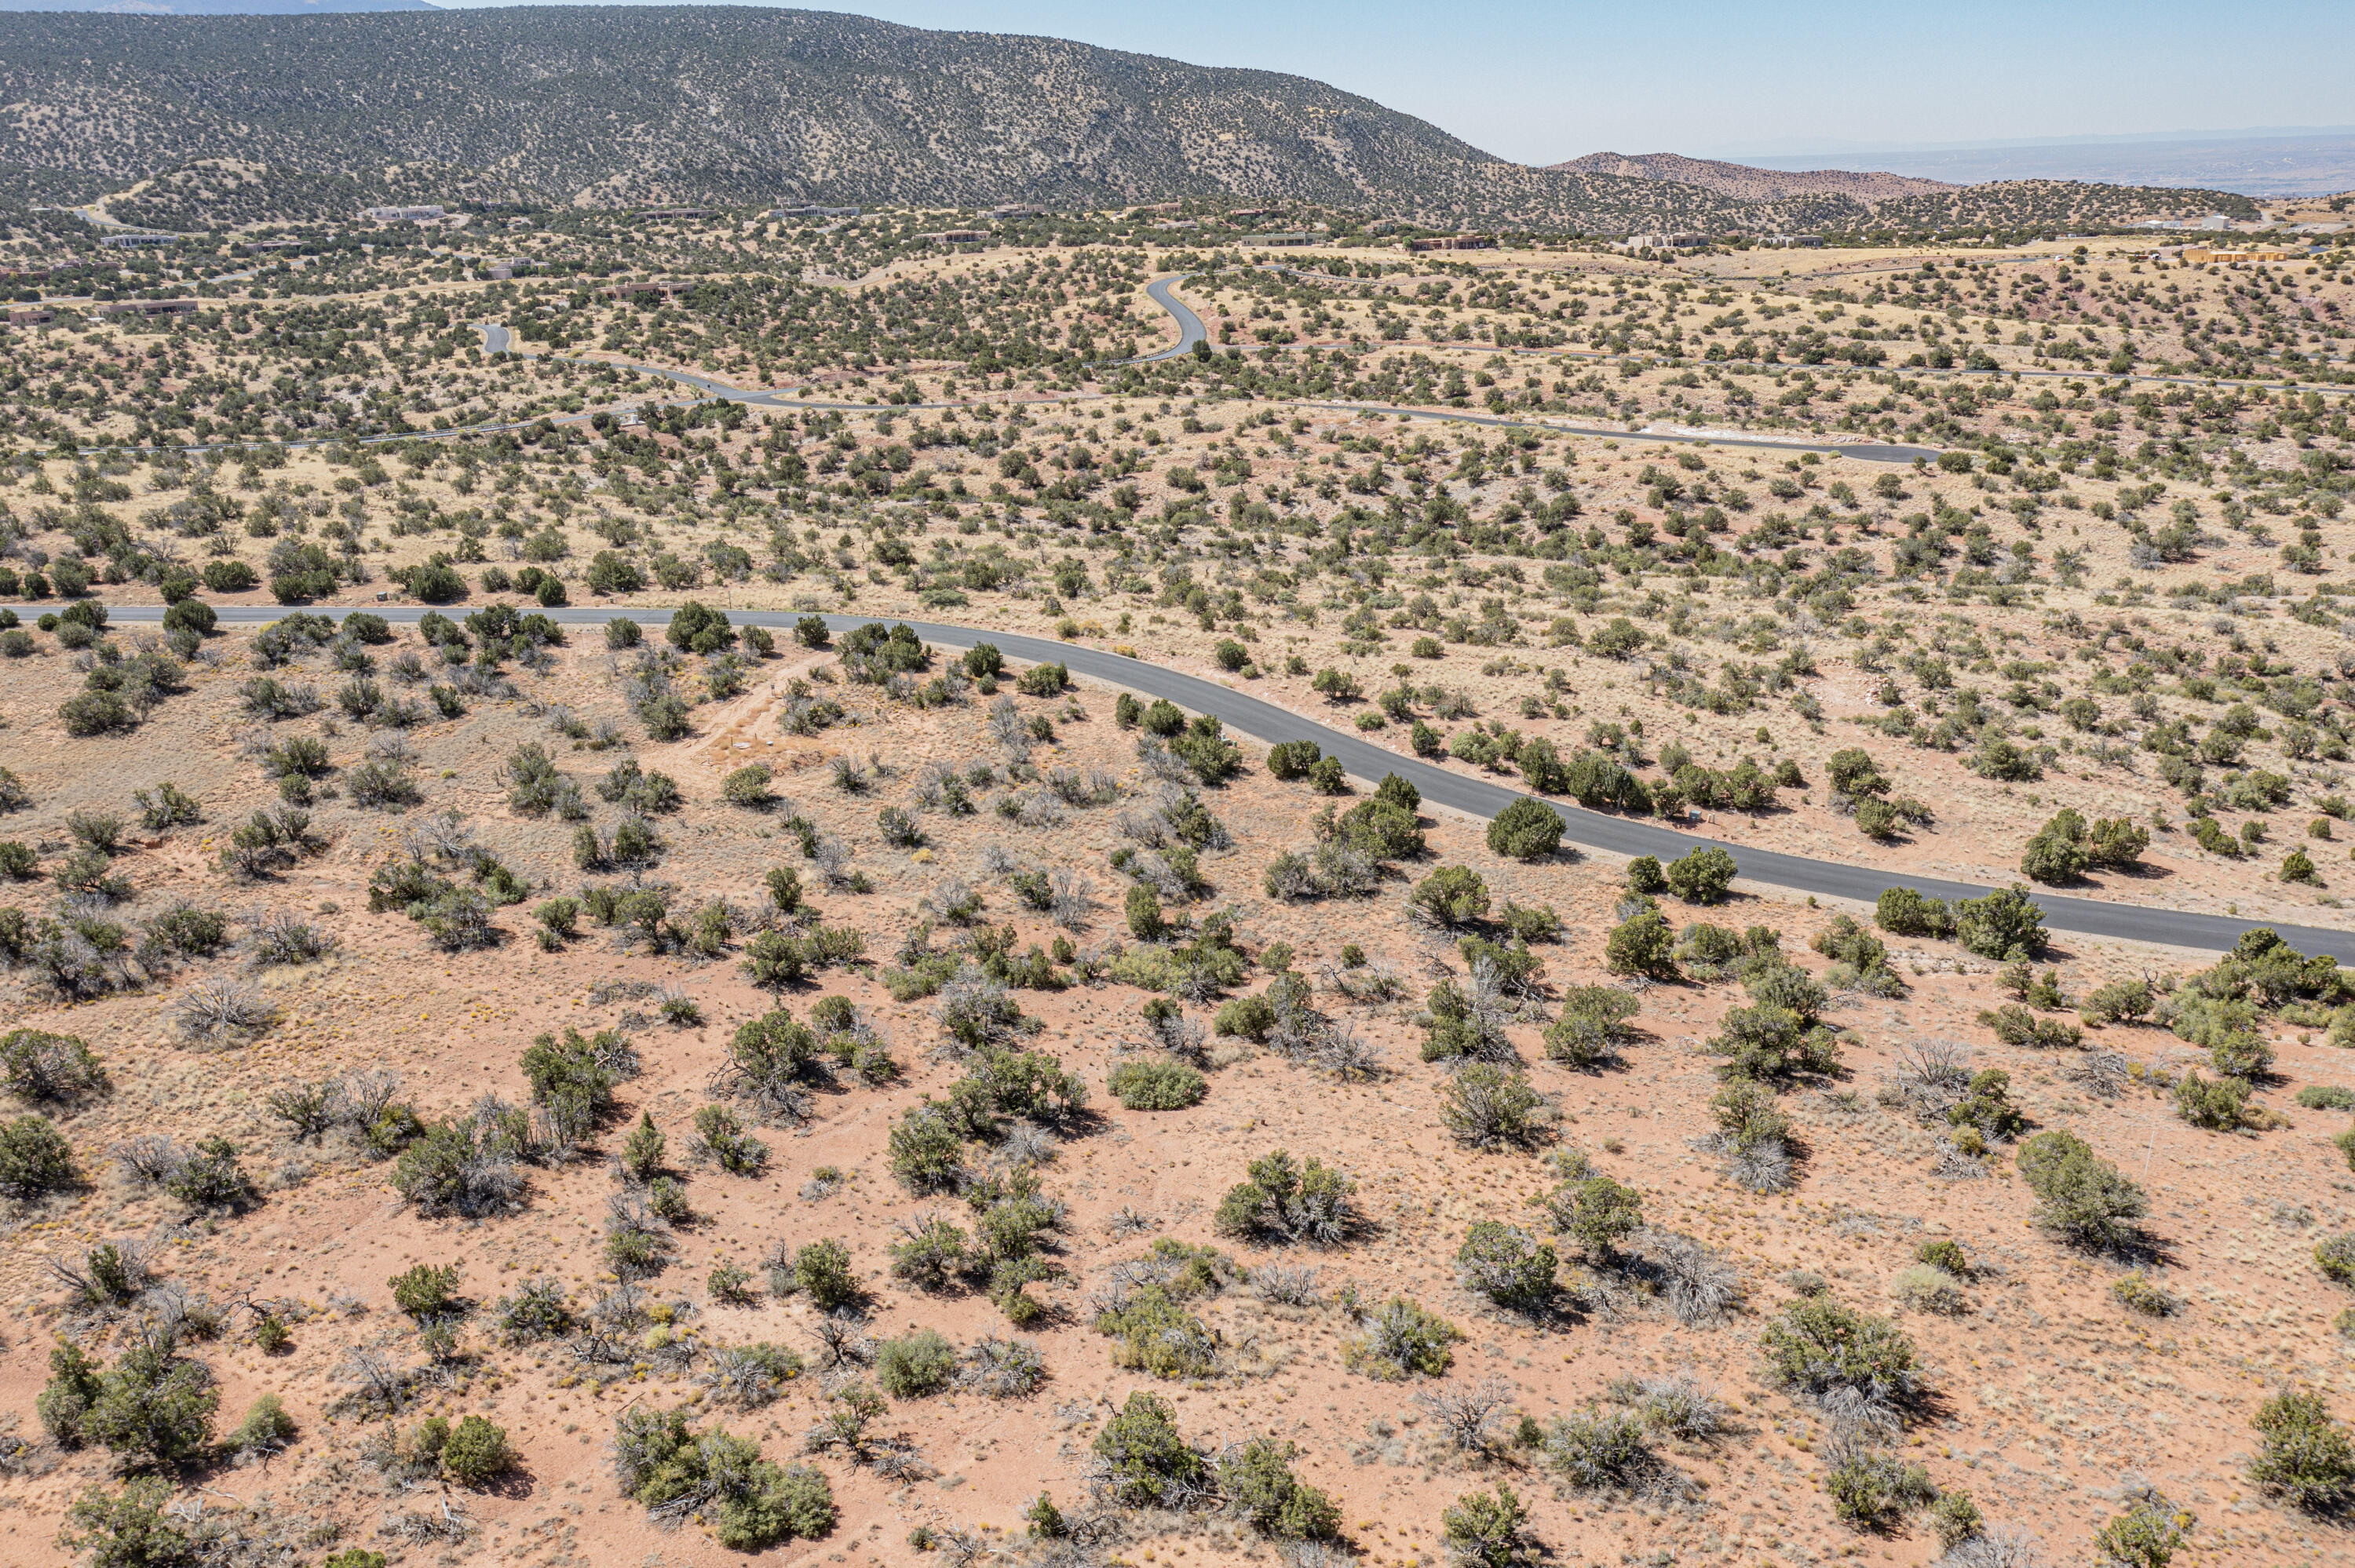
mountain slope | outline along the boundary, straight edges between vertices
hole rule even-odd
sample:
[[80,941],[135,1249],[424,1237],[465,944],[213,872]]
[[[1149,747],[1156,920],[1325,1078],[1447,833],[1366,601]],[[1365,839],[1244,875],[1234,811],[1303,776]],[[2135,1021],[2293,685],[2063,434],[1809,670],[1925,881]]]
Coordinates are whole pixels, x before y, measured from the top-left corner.
[[1320,202],[1471,220],[1606,226],[1735,221],[1742,205],[1687,185],[1534,170],[1497,160],[1421,121],[1307,79],[1252,70],[1212,69],[1048,38],[923,31],[845,16],[730,7],[532,7],[437,14],[171,20],[19,14],[0,18],[0,164],[76,172],[110,189],[208,157],[369,179],[389,163],[470,169],[544,198],[575,202],[813,200],[963,205],[1012,198],[1075,205],[1178,195]]
[[1836,170],[1789,172],[1668,154],[1631,155],[1603,152],[1547,166],[1553,171],[1573,174],[1615,175],[1693,185],[1747,201],[1775,201],[1811,196],[1839,196],[1870,204],[1897,197],[1931,195],[1955,187],[1939,182],[1884,173]]
[[86,13],[135,16],[320,15],[392,11],[429,11],[436,8],[423,0],[8,0],[7,11],[54,13]]

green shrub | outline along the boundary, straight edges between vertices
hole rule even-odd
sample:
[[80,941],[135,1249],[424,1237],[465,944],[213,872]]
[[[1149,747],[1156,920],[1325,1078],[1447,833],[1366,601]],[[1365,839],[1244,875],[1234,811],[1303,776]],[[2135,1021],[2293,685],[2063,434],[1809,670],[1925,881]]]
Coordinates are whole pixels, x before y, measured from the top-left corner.
[[1713,905],[1723,901],[1738,871],[1732,854],[1720,848],[1710,846],[1693,851],[1667,865],[1662,873],[1668,888],[1680,899],[1690,904]]
[[1242,1037],[1257,1042],[1264,1041],[1275,1025],[1276,1016],[1273,1005],[1264,995],[1253,995],[1231,999],[1221,1004],[1213,1016],[1212,1032],[1221,1037]]
[[1544,1050],[1549,1058],[1581,1069],[1593,1067],[1612,1057],[1635,1036],[1626,1022],[1640,1012],[1636,999],[1613,986],[1571,987],[1562,992],[1561,1016],[1544,1032]]
[[1552,1246],[1538,1241],[1522,1228],[1489,1219],[1474,1223],[1456,1255],[1459,1283],[1503,1307],[1529,1310],[1543,1305],[1553,1294],[1557,1258]]
[[467,1415],[458,1422],[441,1449],[442,1473],[463,1485],[478,1486],[510,1470],[518,1457],[509,1445],[506,1429],[479,1415]]
[[1498,1482],[1494,1492],[1472,1492],[1460,1497],[1442,1512],[1442,1532],[1452,1555],[1466,1568],[1510,1568],[1528,1555],[1530,1548],[1525,1531],[1529,1511],[1507,1484]]
[[1515,800],[1487,824],[1485,840],[1491,853],[1509,858],[1533,860],[1555,853],[1566,831],[1564,821],[1551,807],[1526,797]]
[[2355,1286],[2355,1234],[2341,1233],[2327,1238],[2316,1245],[2313,1255],[2316,1267],[2327,1278],[2342,1285]]
[[2160,1317],[2170,1315],[2176,1308],[2176,1303],[2170,1296],[2155,1284],[2144,1271],[2136,1269],[2114,1281],[2111,1290],[2114,1298],[2130,1310],[2148,1316]]
[[1911,1391],[1917,1378],[1915,1351],[1909,1338],[1888,1319],[1857,1312],[1825,1297],[1809,1297],[1787,1303],[1781,1319],[1768,1324],[1761,1336],[1761,1348],[1771,1379],[1785,1388],[1817,1398],[1837,1388],[1876,1391],[1884,1398],[1902,1396]]
[[1606,940],[1605,958],[1607,969],[1613,973],[1670,979],[1676,978],[1675,934],[1659,910],[1646,902],[1646,906],[1637,910],[1613,928]]
[[1135,1290],[1124,1300],[1101,1311],[1093,1323],[1097,1331],[1117,1340],[1111,1352],[1114,1363],[1167,1380],[1206,1377],[1216,1370],[1221,1340],[1199,1318],[1188,1311],[1171,1287],[1149,1284]]
[[2048,885],[2064,885],[2077,881],[2090,863],[2086,827],[2083,818],[2073,810],[2064,808],[2046,823],[2029,842],[2023,854],[2020,871],[2032,881]]
[[[2090,1024],[2137,1022],[2149,1016],[2158,1000],[2147,980],[2137,977],[2105,983],[2086,994],[2079,1005],[2079,1018]],[[2350,1106],[2355,1106],[2355,1096],[2350,1096]]]
[[1139,1390],[1129,1394],[1124,1408],[1110,1418],[1093,1441],[1092,1451],[1107,1466],[1106,1486],[1121,1506],[1137,1508],[1170,1506],[1197,1494],[1209,1476],[1209,1462],[1185,1442],[1178,1430],[1170,1404],[1157,1396]]
[[1668,885],[1660,863],[1656,857],[1647,854],[1633,858],[1626,866],[1625,880],[1630,892],[1639,896],[1650,897],[1666,891]]
[[952,1188],[963,1171],[963,1139],[945,1107],[929,1099],[907,1111],[887,1136],[888,1156],[895,1177],[912,1191],[924,1192]]
[[69,1187],[80,1180],[80,1172],[69,1144],[46,1115],[31,1114],[0,1124],[0,1194],[28,1200]]
[[2259,1452],[2250,1467],[2250,1478],[2261,1489],[2299,1509],[2317,1513],[2333,1512],[2355,1496],[2355,1447],[2345,1427],[2330,1415],[2319,1394],[2290,1388],[2263,1403],[2251,1424],[2261,1434]]
[[66,1526],[59,1537],[59,1544],[84,1554],[91,1568],[192,1568],[210,1559],[211,1552],[201,1550],[182,1527],[177,1516],[166,1510],[176,1491],[172,1482],[159,1476],[130,1479],[118,1493],[95,1485],[85,1489],[69,1509]]
[[1924,1466],[1906,1463],[1885,1452],[1852,1446],[1838,1456],[1824,1476],[1823,1484],[1838,1518],[1859,1529],[1879,1531],[1893,1528],[1909,1512],[1932,1501],[1938,1495]]
[[2001,1043],[2013,1047],[2055,1049],[2073,1047],[2082,1043],[2082,1033],[2076,1026],[2055,1020],[2041,1018],[2018,1003],[2007,1003],[1995,1010],[1982,1010],[1977,1015],[1977,1022],[1991,1029]]
[[1881,928],[1897,936],[1952,938],[1956,928],[1953,909],[1943,900],[1927,896],[1911,888],[1891,887],[1881,893],[1876,906],[1875,922]]
[[125,1464],[176,1467],[198,1457],[209,1445],[220,1393],[208,1371],[199,1363],[178,1357],[168,1341],[132,1344],[113,1367],[99,1374],[99,1389],[80,1424],[82,1437],[112,1449]]
[[766,808],[773,800],[770,788],[773,778],[772,770],[766,764],[755,763],[731,771],[722,779],[721,795],[730,804],[755,809]]
[[2177,1083],[2172,1097],[2179,1118],[2190,1125],[2211,1130],[2234,1130],[2243,1125],[2247,1116],[2250,1086],[2243,1078],[2227,1076],[2206,1080],[2194,1068]]
[[1339,1507],[1321,1491],[1296,1479],[1289,1467],[1298,1451],[1294,1444],[1270,1437],[1253,1438],[1220,1460],[1219,1483],[1228,1500],[1259,1533],[1279,1540],[1327,1541],[1337,1535],[1340,1522]]
[[2190,1511],[2178,1510],[2165,1496],[2147,1487],[2129,1489],[2127,1510],[2095,1531],[2094,1543],[2104,1563],[2118,1568],[2166,1568],[2187,1542],[2194,1520]]
[[19,1098],[37,1103],[70,1101],[107,1091],[109,1078],[96,1054],[80,1036],[18,1028],[0,1037],[0,1083]]
[[911,1398],[932,1393],[947,1385],[956,1368],[955,1346],[935,1330],[920,1329],[904,1337],[880,1341],[876,1348],[874,1369],[877,1383],[894,1398]]
[[1452,1361],[1452,1344],[1463,1337],[1451,1322],[1403,1297],[1395,1297],[1359,1319],[1361,1335],[1344,1345],[1345,1361],[1353,1369],[1380,1381],[1401,1381],[1412,1375],[1436,1377],[1444,1373]]
[[454,1304],[454,1293],[462,1273],[456,1265],[437,1266],[420,1264],[394,1277],[389,1283],[397,1308],[413,1318],[438,1317],[451,1310]]
[[1488,1062],[1473,1062],[1454,1073],[1441,1088],[1441,1117],[1444,1126],[1458,1141],[1478,1149],[1530,1144],[1540,1134],[1535,1114],[1544,1102],[1522,1075]]
[[847,1250],[838,1240],[824,1239],[805,1245],[797,1250],[793,1260],[793,1283],[823,1312],[854,1305],[865,1296],[853,1269]]
[[735,1551],[759,1551],[794,1538],[817,1540],[832,1531],[838,1514],[824,1474],[805,1466],[781,1467],[760,1457],[760,1445],[717,1429],[698,1434],[689,1425],[685,1413],[635,1406],[617,1418],[613,1465],[624,1493],[649,1510],[673,1504],[712,1525],[720,1544]]
[[2103,1249],[2126,1244],[2135,1233],[2130,1222],[2147,1213],[2147,1200],[2140,1189],[2108,1162],[2099,1159],[2083,1141],[2069,1132],[2055,1130],[2034,1135],[2021,1145],[2015,1163],[2020,1176],[2041,1201],[2035,1222],[2074,1245]]
[[2022,886],[2016,885],[1977,899],[1960,900],[1954,906],[1956,939],[1967,950],[1982,957],[2009,960],[2041,958],[2048,938],[2041,922],[2041,912]]
[[962,1229],[943,1219],[932,1216],[902,1228],[901,1239],[890,1246],[893,1277],[911,1281],[925,1289],[943,1289],[965,1267],[968,1256],[967,1240]]
[[1589,1259],[1606,1263],[1616,1256],[1617,1244],[1642,1227],[1641,1193],[1605,1176],[1595,1174],[1565,1180],[1541,1201],[1550,1214],[1556,1229],[1577,1244]]
[[1281,743],[1270,748],[1267,759],[1268,771],[1279,781],[1291,781],[1304,778],[1321,758],[1321,749],[1316,742],[1304,740]]
[[1409,897],[1410,909],[1436,924],[1452,927],[1470,924],[1487,914],[1490,906],[1488,892],[1481,876],[1467,867],[1444,865],[1417,884]]
[[1199,1072],[1185,1064],[1170,1061],[1129,1061],[1115,1067],[1108,1076],[1107,1086],[1124,1107],[1134,1110],[1171,1110],[1186,1108],[1201,1102],[1207,1091],[1207,1081]]
[[1247,1162],[1247,1180],[1228,1190],[1216,1213],[1213,1225],[1220,1233],[1274,1243],[1308,1242],[1330,1246],[1345,1239],[1355,1219],[1352,1202],[1356,1182],[1344,1171],[1310,1156],[1304,1164],[1281,1149]]
[[2355,1090],[2340,1086],[2309,1085],[2300,1089],[2296,1096],[2296,1103],[2304,1108],[2345,1110],[2355,1109]]

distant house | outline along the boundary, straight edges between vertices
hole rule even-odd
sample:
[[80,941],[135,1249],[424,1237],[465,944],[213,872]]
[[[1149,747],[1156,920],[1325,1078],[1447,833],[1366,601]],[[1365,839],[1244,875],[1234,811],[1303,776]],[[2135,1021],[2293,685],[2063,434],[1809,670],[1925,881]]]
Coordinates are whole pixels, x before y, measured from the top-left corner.
[[1762,246],[1780,248],[1820,248],[1823,242],[1820,234],[1777,234],[1762,238],[1756,243]]
[[56,311],[44,305],[16,305],[6,309],[5,321],[9,325],[38,325],[52,322],[56,316]]
[[990,232],[983,229],[959,228],[917,235],[917,238],[942,245],[984,243],[991,238]]
[[609,287],[604,291],[608,298],[618,301],[631,300],[647,296],[656,296],[666,299],[677,297],[695,286],[692,282],[672,281],[623,283]]
[[155,246],[165,246],[176,243],[178,236],[171,234],[144,233],[110,233],[101,237],[100,243],[104,247],[125,249]]
[[1245,237],[1244,243],[1255,246],[1286,247],[1313,245],[1320,242],[1325,237],[1313,232],[1300,231],[1279,232],[1254,234]]
[[445,207],[440,205],[377,207],[362,209],[360,216],[365,219],[378,222],[419,222],[437,220],[445,216]]
[[201,308],[199,302],[192,300],[133,300],[109,302],[96,306],[96,313],[107,316],[135,316],[146,317],[193,314]]
[[986,216],[995,221],[1021,221],[1040,217],[1043,210],[1035,207],[1018,205],[1006,205],[990,209]]
[[20,267],[0,266],[0,281],[18,282],[29,282],[46,281],[51,274],[51,270],[46,267]]
[[1224,215],[1228,219],[1236,221],[1254,219],[1275,215],[1278,209],[1267,208],[1233,209]]
[[2214,263],[2222,264],[2288,260],[2302,256],[2305,252],[2276,249],[2222,249],[2206,247],[2186,247],[2179,253],[2183,261],[2198,264]]
[[1404,242],[1404,249],[1412,252],[1496,249],[1497,241],[1493,236],[1478,235],[1456,235],[1453,236],[1434,236],[1410,239]]
[[300,249],[306,241],[297,238],[280,238],[249,243],[241,248],[247,254],[262,254]]
[[825,207],[806,204],[789,207],[774,209],[766,215],[771,219],[853,217],[860,216],[861,209],[854,207]]
[[2231,228],[2231,220],[2224,213],[2211,213],[2195,227],[2203,231],[2226,231]]
[[543,264],[529,258],[505,258],[489,261],[485,274],[493,280],[508,280],[521,272],[528,272]]
[[654,219],[691,219],[708,217],[714,215],[714,210],[697,207],[666,207],[644,211],[636,216],[642,218]]
[[1127,216],[1132,217],[1173,215],[1182,212],[1182,202],[1170,201],[1141,206],[1132,208]]

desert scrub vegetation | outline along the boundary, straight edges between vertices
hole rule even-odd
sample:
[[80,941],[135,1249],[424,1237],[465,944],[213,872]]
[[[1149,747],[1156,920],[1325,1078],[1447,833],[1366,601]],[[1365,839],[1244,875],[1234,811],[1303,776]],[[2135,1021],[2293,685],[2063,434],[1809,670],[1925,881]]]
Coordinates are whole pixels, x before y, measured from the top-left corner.
[[1107,1089],[1126,1108],[1134,1110],[1173,1110],[1188,1108],[1202,1101],[1209,1085],[1202,1074],[1186,1063],[1167,1060],[1124,1062],[1113,1069],[1107,1078]]
[[2035,1134],[2020,1144],[2015,1162],[2019,1174],[2039,1200],[2034,1223],[2070,1245],[2092,1250],[2112,1250],[2131,1246],[2140,1232],[2132,1223],[2147,1213],[2147,1200],[2141,1189],[2071,1132],[2054,1130]]
[[1327,1247],[1346,1242],[1360,1223],[1352,1200],[1357,1183],[1344,1171],[1312,1156],[1303,1163],[1281,1150],[1248,1162],[1248,1179],[1231,1187],[1220,1202],[1213,1223],[1219,1232],[1268,1245],[1306,1244]]
[[1453,1345],[1465,1337],[1454,1324],[1408,1298],[1395,1296],[1379,1306],[1359,1311],[1357,1336],[1344,1344],[1345,1362],[1352,1369],[1379,1381],[1401,1381],[1414,1376],[1437,1377],[1444,1373],[1454,1359]]
[[737,1551],[761,1551],[793,1539],[819,1540],[832,1532],[838,1513],[824,1473],[806,1466],[782,1467],[762,1457],[759,1444],[716,1427],[698,1432],[683,1412],[637,1408],[618,1417],[613,1448],[614,1472],[624,1494],[645,1508],[657,1523],[693,1520],[708,1524],[720,1543]]

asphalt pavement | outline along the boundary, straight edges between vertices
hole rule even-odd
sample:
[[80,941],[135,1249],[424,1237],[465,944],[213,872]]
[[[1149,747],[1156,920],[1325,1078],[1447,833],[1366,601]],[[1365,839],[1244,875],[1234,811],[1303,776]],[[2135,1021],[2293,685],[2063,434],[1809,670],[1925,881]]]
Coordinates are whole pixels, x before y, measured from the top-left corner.
[[[904,621],[928,643],[957,650],[989,641],[1010,658],[1028,662],[1062,662],[1073,673],[1150,697],[1165,698],[1192,713],[1213,713],[1231,727],[1267,744],[1307,738],[1341,761],[1349,775],[1370,782],[1394,772],[1414,785],[1426,801],[1489,819],[1519,798],[1536,799],[1563,818],[1569,842],[1620,855],[1653,854],[1665,861],[1712,844],[1731,853],[1743,879],[1800,892],[1870,903],[1890,885],[1904,885],[1948,900],[1980,896],[1990,890],[1983,885],[1909,875],[1901,878],[1871,867],[1785,854],[1700,833],[1678,832],[1649,821],[1588,810],[1408,758],[1219,683],[1084,645],[923,620]],[[2048,928],[2064,933],[2211,950],[2227,949],[2247,930],[2268,925],[2300,949],[2355,964],[2355,931],[2280,924],[2062,895],[2036,890]],[[625,615],[647,623],[665,620],[666,610],[652,607],[573,607],[544,611],[561,625],[594,627]],[[427,606],[318,606],[314,612],[338,617],[363,609],[401,624],[415,624]],[[728,609],[734,623],[789,630],[802,617],[793,611]],[[222,606],[216,609],[224,622],[255,625],[278,619],[290,610],[263,606]],[[109,606],[112,620],[133,623],[160,621],[163,607]],[[836,635],[879,620],[899,625],[901,618],[832,615],[824,618]],[[466,606],[452,606],[444,612],[464,615]],[[19,606],[20,615],[42,607]]]

